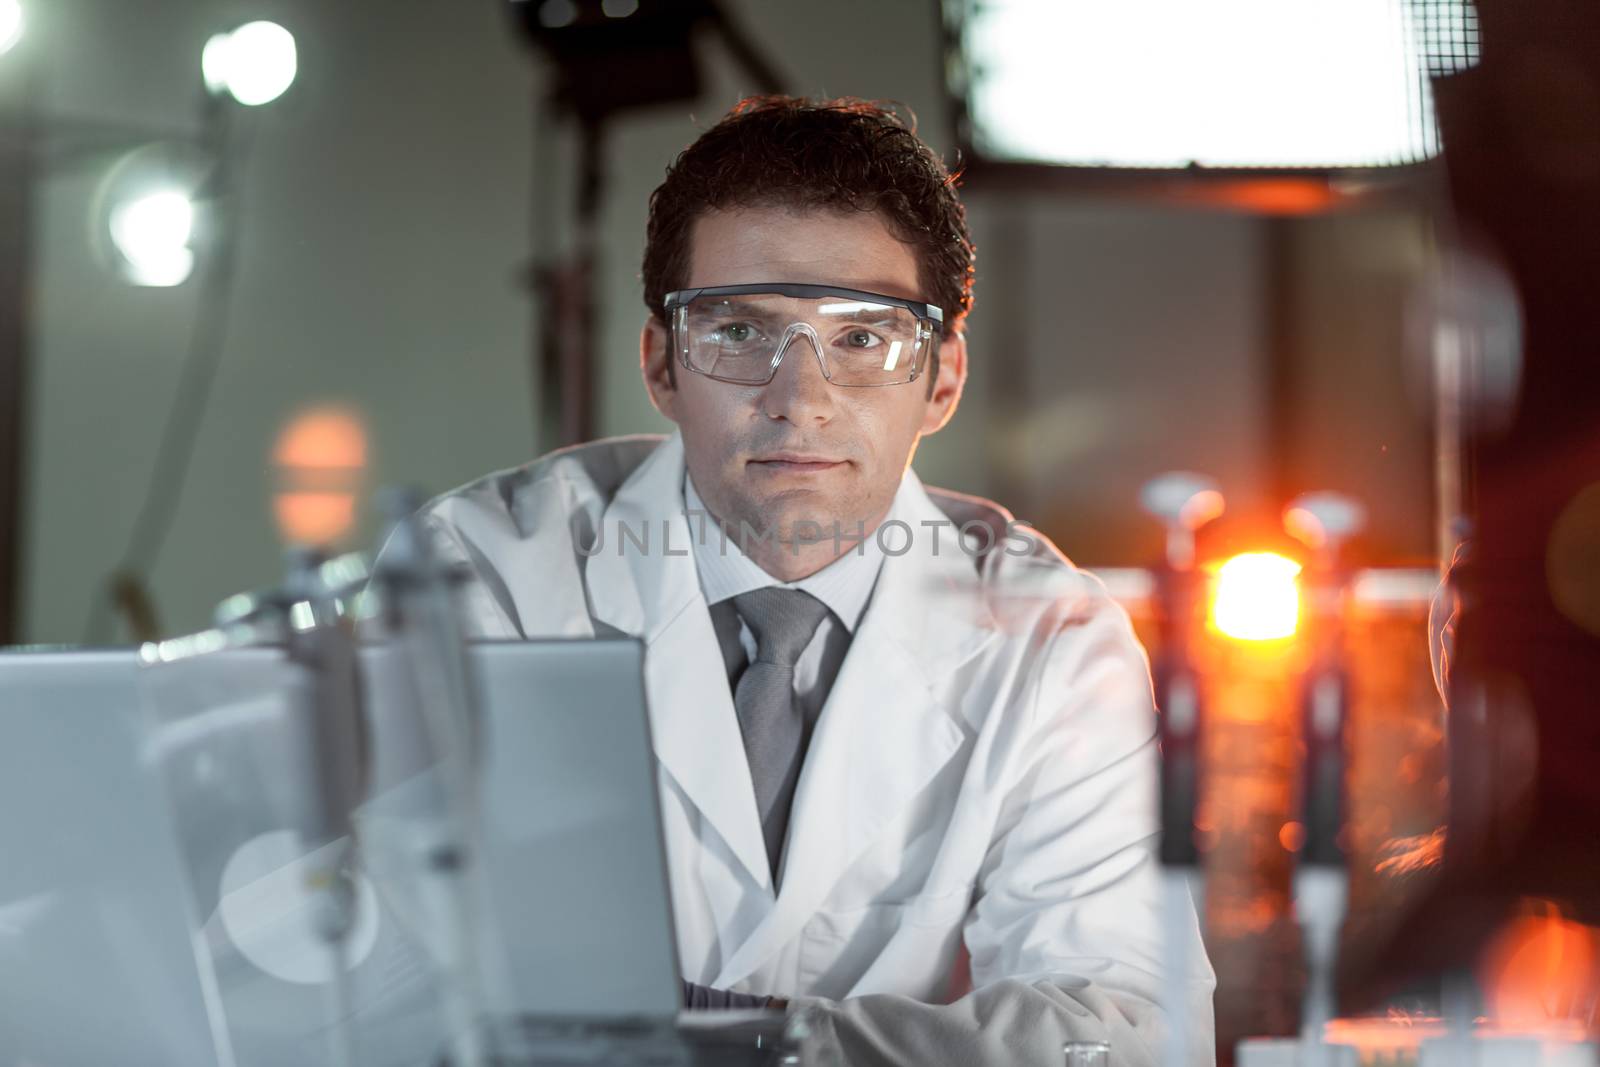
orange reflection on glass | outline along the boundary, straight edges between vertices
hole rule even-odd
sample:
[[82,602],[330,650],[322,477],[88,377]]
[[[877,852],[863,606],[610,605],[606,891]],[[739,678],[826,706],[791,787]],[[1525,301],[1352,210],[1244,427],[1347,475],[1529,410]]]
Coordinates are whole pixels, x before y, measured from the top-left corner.
[[361,418],[351,410],[335,407],[320,407],[295,414],[279,434],[272,455],[278,483],[272,506],[281,537],[288,543],[332,545],[350,534],[355,525],[358,498],[367,461],[367,434]]
[[1535,902],[1527,913],[1509,923],[1497,936],[1483,957],[1480,974],[1489,1016],[1499,1025],[1540,1029],[1560,1020],[1589,1020],[1600,1003],[1600,931],[1564,918],[1553,904]]
[[1237,555],[1223,563],[1217,573],[1210,606],[1210,623],[1215,630],[1235,639],[1245,641],[1274,641],[1293,637],[1298,626],[1300,603],[1298,579],[1300,564],[1284,556],[1270,552],[1250,552]]

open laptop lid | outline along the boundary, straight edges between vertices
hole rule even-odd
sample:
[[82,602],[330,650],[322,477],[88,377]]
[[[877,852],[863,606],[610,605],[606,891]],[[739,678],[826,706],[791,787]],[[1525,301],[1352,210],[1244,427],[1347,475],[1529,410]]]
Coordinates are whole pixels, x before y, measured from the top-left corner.
[[[626,1015],[670,1020],[681,1008],[681,988],[658,803],[658,780],[645,707],[642,645],[629,639],[483,643],[472,646],[481,703],[488,713],[483,733],[483,866],[487,943],[482,948],[501,1011],[585,1017]],[[405,792],[422,743],[413,721],[382,724],[375,737],[371,810]],[[409,684],[399,651],[379,648],[365,654],[370,706],[401,709],[405,702],[392,688]]]
[[217,1062],[206,1006],[208,994],[195,964],[178,874],[180,862],[155,781],[140,767],[136,660],[130,652],[0,654],[0,987],[0,1046],[8,1062],[51,1064],[191,1065]]
[[[39,1062],[212,1063],[218,970],[195,952],[180,848],[174,843],[165,793],[141,762],[140,673],[131,652],[0,654],[0,856],[0,1018],[0,1043]],[[678,974],[638,645],[630,641],[557,641],[477,646],[471,651],[486,715],[483,782],[485,911],[497,920],[486,926],[485,957],[502,961],[494,1007],[513,1013],[671,1018],[679,1008]],[[312,969],[297,969],[295,947],[276,938],[270,960],[233,942],[231,932],[252,927],[249,903],[271,905],[284,865],[268,863],[214,896],[213,912],[197,919],[222,965],[222,984],[231,991],[225,1038],[239,1063],[282,1062],[284,1028],[321,1019],[326,993]],[[382,891],[356,946],[353,980],[377,1019],[404,1002],[404,1026],[385,1026],[363,1062],[423,1062],[438,1046],[425,960]],[[402,722],[384,722],[383,710],[406,679],[395,654],[379,647],[363,653],[369,707],[375,710],[372,789],[379,804],[415,779],[426,760]],[[256,650],[215,654],[214,667],[250,674],[280,654]],[[322,1034],[305,1033],[294,1047],[300,1062],[320,1062]],[[244,907],[231,924],[217,922],[224,897]]]

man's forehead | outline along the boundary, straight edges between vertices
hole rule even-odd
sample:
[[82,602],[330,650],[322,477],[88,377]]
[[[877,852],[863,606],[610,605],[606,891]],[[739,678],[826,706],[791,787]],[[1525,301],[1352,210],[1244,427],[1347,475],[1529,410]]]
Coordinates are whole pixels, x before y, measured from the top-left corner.
[[879,215],[873,212],[808,211],[774,207],[751,207],[712,212],[698,217],[691,232],[689,274],[685,286],[692,288],[774,281],[828,285],[917,299],[921,297],[916,260],[910,247],[896,238]]

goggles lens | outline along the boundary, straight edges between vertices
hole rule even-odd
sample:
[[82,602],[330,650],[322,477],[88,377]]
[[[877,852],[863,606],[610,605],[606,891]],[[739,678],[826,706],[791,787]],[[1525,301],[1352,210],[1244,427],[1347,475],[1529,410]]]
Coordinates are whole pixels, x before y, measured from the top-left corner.
[[722,381],[760,385],[772,379],[785,351],[803,334],[817,351],[826,379],[842,386],[879,386],[910,382],[918,376],[933,335],[932,325],[905,307],[848,296],[795,297],[762,293],[720,294],[706,292],[675,308],[673,319],[674,341],[681,361],[692,370]]

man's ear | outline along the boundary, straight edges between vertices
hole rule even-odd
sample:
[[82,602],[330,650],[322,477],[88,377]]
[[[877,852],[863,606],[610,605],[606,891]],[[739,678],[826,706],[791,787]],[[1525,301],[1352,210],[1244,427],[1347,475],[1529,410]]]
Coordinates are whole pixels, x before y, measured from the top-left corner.
[[643,379],[653,405],[662,415],[672,421],[677,423],[676,408],[677,393],[674,368],[670,359],[667,329],[652,315],[645,322],[640,335],[640,368]]
[[945,425],[954,414],[964,387],[968,371],[965,333],[957,332],[942,340],[939,348],[937,373],[926,401],[921,433],[925,435],[935,433]]

